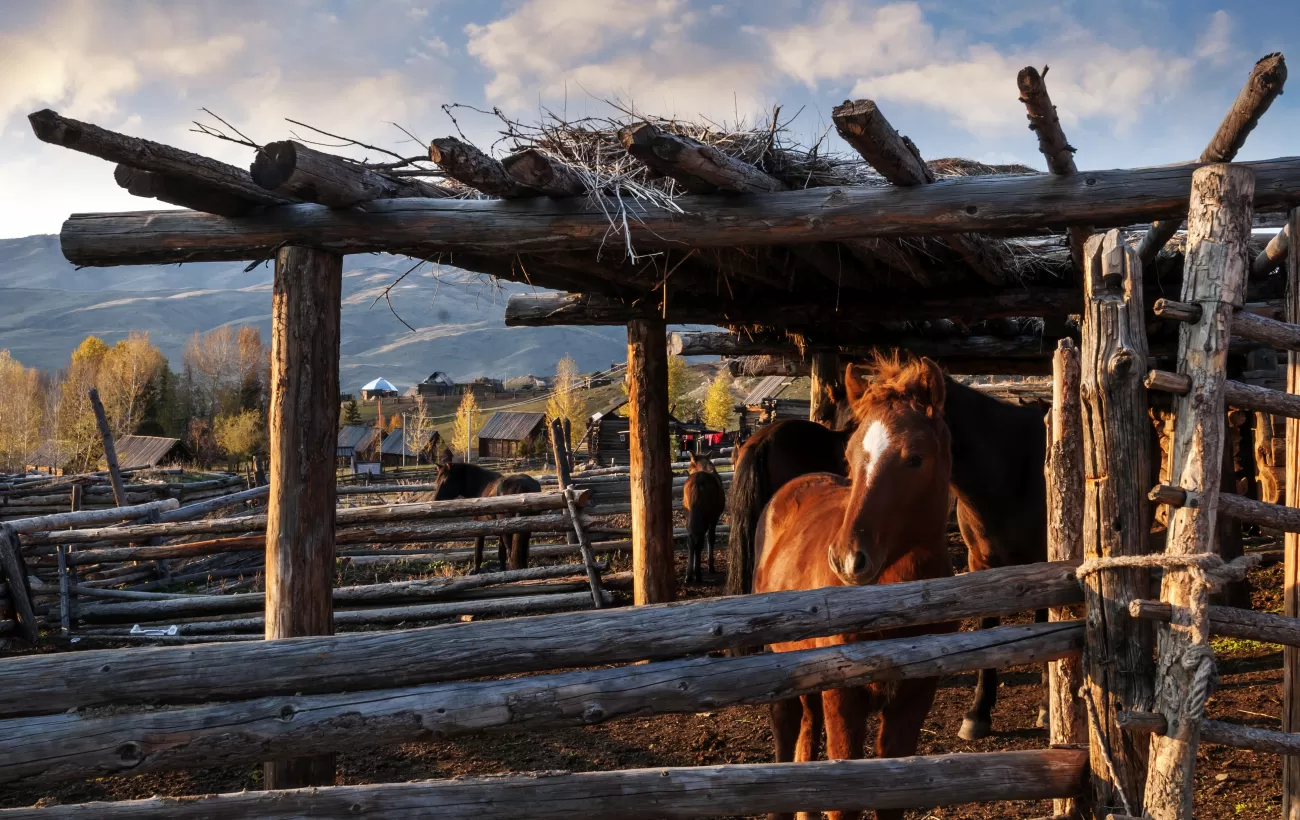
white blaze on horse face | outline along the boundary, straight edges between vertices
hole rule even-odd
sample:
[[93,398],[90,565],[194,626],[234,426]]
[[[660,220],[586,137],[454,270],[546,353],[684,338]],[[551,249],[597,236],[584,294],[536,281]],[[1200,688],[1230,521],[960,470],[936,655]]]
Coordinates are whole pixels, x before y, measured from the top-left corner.
[[876,420],[871,423],[863,438],[863,449],[866,455],[865,476],[865,484],[869,487],[878,463],[888,448],[890,441],[889,433],[883,422]]

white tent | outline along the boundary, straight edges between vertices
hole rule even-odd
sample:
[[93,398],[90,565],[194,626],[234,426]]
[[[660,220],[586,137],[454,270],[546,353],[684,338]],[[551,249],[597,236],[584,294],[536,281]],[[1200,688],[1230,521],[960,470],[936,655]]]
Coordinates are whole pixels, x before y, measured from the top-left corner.
[[364,391],[386,391],[397,392],[397,389],[389,382],[385,378],[377,378],[360,388]]

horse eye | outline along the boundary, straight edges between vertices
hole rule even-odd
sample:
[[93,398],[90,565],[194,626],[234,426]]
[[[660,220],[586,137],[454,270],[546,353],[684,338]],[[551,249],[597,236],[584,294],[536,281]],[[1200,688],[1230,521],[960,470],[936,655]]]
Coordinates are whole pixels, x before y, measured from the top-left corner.
[[923,460],[920,455],[912,455],[906,459],[906,465],[910,468],[919,468],[922,464]]

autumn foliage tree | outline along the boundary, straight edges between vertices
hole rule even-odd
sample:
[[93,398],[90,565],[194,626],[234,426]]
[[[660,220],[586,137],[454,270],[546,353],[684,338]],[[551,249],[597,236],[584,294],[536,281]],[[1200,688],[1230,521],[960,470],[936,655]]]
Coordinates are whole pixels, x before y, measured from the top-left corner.
[[23,469],[28,455],[39,445],[43,431],[49,387],[46,379],[36,369],[25,367],[10,355],[9,350],[0,350],[0,468],[7,472],[18,472]]
[[462,454],[465,461],[469,461],[473,438],[477,428],[475,416],[479,411],[476,399],[472,390],[466,389],[462,395],[462,399],[458,407],[452,431],[452,441],[448,443],[453,451]]
[[709,387],[704,402],[702,413],[702,419],[705,426],[713,430],[724,431],[731,427],[735,420],[735,398],[731,388],[731,377],[723,370],[719,370]]
[[260,410],[250,408],[239,412],[220,416],[215,421],[213,427],[213,437],[217,446],[223,451],[228,458],[240,464],[261,452],[265,447],[266,438],[265,433],[266,426]]
[[[546,406],[547,418],[569,422],[570,438],[575,431],[580,435],[586,420],[585,399],[583,395],[576,361],[570,355],[565,355],[557,364],[555,377],[551,394]],[[567,446],[572,447],[572,441],[568,441]]]

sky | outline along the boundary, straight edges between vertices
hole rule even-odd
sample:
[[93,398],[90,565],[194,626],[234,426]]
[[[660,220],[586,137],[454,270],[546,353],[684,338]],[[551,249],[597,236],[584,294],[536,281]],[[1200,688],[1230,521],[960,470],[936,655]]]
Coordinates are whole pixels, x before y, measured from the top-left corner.
[[[847,99],[873,98],[900,132],[911,136],[927,159],[951,156],[1045,167],[1016,96],[1015,75],[1024,65],[1050,66],[1047,83],[1082,170],[1190,161],[1199,154],[1257,58],[1272,51],[1300,55],[1300,20],[1291,0],[1259,0],[1234,4],[1193,0],[938,0],[917,2],[637,0],[187,0],[181,3],[116,0],[0,0],[0,238],[57,232],[68,213],[152,209],[160,203],[132,198],[114,184],[110,163],[36,141],[24,117],[41,108],[248,167],[252,151],[190,131],[206,107],[261,144],[303,133],[287,117],[408,155],[422,154],[429,139],[461,132],[481,147],[492,147],[502,124],[490,111],[531,123],[546,109],[570,118],[609,114],[609,99],[661,116],[764,123],[779,104],[793,140],[845,149],[828,130],[831,107]],[[1300,91],[1281,96],[1251,136],[1240,159],[1300,154]]]

